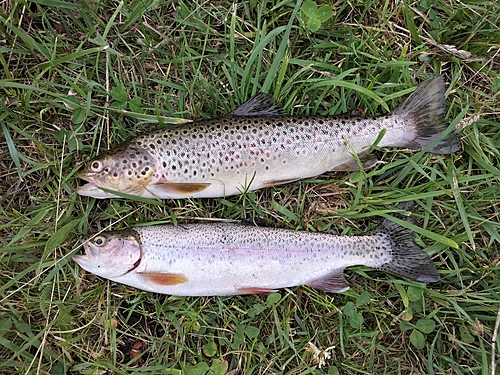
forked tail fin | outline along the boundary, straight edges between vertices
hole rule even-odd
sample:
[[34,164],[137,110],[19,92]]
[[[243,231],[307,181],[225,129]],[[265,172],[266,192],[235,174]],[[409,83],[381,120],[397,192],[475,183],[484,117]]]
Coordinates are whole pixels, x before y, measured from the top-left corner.
[[416,137],[406,146],[413,148],[424,148],[429,146],[439,138],[441,138],[429,151],[434,153],[443,154],[450,154],[459,151],[461,147],[460,139],[453,131],[442,137],[449,125],[444,116],[444,83],[442,75],[425,80],[393,113],[402,117],[411,119],[416,125]]
[[[390,246],[392,250],[392,260],[384,265],[376,268],[386,271],[405,277],[411,280],[423,282],[427,283],[440,281],[440,277],[436,269],[429,256],[415,243],[413,231],[391,221],[386,219],[375,229],[375,233],[385,234],[391,243]],[[401,204],[397,207],[404,210],[410,210],[413,206],[412,201],[404,204]],[[401,215],[395,215],[397,217],[409,222],[413,221],[408,217],[404,217]]]

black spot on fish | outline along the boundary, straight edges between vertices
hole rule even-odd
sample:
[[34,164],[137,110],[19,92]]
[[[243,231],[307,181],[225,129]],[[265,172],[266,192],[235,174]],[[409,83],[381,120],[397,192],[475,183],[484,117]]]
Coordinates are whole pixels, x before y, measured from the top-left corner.
[[164,160],[162,164],[165,169],[167,166],[167,164]]
[[159,138],[156,142],[158,145],[162,144],[162,142]]
[[176,145],[177,143],[178,142],[174,139],[171,141],[172,145]]
[[176,171],[175,170],[178,168],[174,165],[172,165],[172,170]]

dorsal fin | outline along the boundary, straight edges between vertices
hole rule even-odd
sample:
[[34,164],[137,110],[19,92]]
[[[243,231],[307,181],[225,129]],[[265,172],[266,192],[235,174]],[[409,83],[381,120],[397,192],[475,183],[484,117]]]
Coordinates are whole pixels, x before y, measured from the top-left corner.
[[281,103],[276,102],[273,96],[267,93],[262,92],[254,96],[231,112],[230,111],[229,115],[234,116],[241,116],[245,117],[254,116],[282,116],[287,115]]

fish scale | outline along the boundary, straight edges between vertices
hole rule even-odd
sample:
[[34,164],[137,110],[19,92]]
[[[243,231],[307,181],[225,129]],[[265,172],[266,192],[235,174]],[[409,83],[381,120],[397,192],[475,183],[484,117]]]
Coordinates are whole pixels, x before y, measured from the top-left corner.
[[[249,225],[224,223],[187,224],[180,226],[162,225],[138,227],[125,231],[104,232],[84,242],[85,254],[72,258],[84,269],[105,278],[149,291],[174,295],[199,296],[268,293],[281,288],[305,285],[329,292],[342,292],[349,288],[343,276],[344,268],[355,265],[362,265],[388,271],[420,282],[434,282],[439,280],[439,275],[427,255],[414,243],[412,231],[386,219],[372,233],[361,236],[340,236],[327,233],[315,233]],[[410,218],[401,216],[405,221]],[[411,207],[407,205],[400,209]]]
[[[293,177],[293,171],[287,174],[287,163],[300,163],[295,159],[320,157],[329,165],[328,155],[333,155],[340,148],[347,148],[347,139],[358,136],[364,131],[362,143],[373,143],[382,128],[391,129],[398,123],[393,124],[388,121],[381,123],[354,120],[348,121],[336,118],[288,117],[258,119],[258,126],[252,120],[232,117],[195,123],[175,129],[167,129],[161,134],[146,135],[135,140],[138,146],[146,148],[149,154],[162,161],[154,177],[159,180],[168,179],[173,182],[190,180],[202,181],[219,176],[229,180],[247,171],[249,167],[257,169],[259,174],[269,171],[280,170],[280,177],[284,172],[285,180]],[[272,181],[272,175],[270,174],[262,180]],[[331,126],[338,122],[344,126]]]
[[147,197],[168,198],[221,197],[236,194],[244,190],[252,190],[279,185],[304,178],[316,176],[328,171],[348,171],[360,169],[357,158],[365,169],[377,164],[376,158],[368,153],[369,149],[380,136],[379,147],[400,147],[416,149],[436,143],[429,151],[439,153],[451,153],[460,149],[460,141],[454,133],[442,134],[447,130],[448,124],[444,117],[444,83],[440,76],[426,81],[399,107],[390,115],[368,118],[360,116],[290,116],[267,94],[258,94],[226,116],[218,119],[204,120],[170,127],[138,137],[124,145],[111,150],[91,161],[78,176],[90,182],[78,189],[79,194],[100,198],[115,197],[112,193],[104,192],[100,188]]

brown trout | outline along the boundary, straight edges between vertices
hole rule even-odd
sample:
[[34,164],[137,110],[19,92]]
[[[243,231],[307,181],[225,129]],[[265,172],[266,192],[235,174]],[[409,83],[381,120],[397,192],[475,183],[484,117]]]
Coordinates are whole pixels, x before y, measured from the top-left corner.
[[439,280],[439,274],[426,253],[415,244],[412,231],[386,219],[371,234],[360,236],[345,236],[236,224],[220,223],[190,224],[179,226],[160,225],[139,227],[122,231],[104,232],[84,242],[85,255],[73,256],[74,260],[85,270],[107,279],[152,292],[183,296],[207,296],[269,293],[281,288],[303,285],[329,292],[343,292],[349,288],[343,274],[344,268],[355,265],[363,265],[393,273],[419,282],[435,282]]
[[461,149],[460,140],[455,133],[444,134],[449,125],[444,116],[444,85],[442,76],[438,76],[424,81],[411,96],[390,114],[381,117],[313,116],[288,116],[269,94],[258,94],[229,114],[219,119],[204,120],[170,127],[138,137],[114,148],[92,160],[77,175],[88,182],[77,189],[78,194],[98,198],[109,198],[117,196],[100,188],[137,196],[163,198],[222,197],[250,190],[283,184],[305,178],[316,176],[328,171],[348,171],[359,170],[360,166],[353,154],[357,154],[363,167],[369,168],[377,164],[377,159],[367,152],[381,134],[385,133],[378,143],[379,147],[426,148],[432,153],[451,154]]

